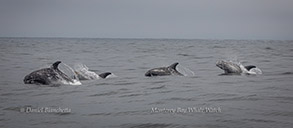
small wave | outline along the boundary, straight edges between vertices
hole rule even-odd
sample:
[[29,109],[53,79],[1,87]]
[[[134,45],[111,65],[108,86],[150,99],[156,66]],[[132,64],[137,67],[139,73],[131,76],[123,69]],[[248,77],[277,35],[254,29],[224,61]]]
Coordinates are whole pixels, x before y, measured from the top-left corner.
[[166,80],[162,80],[160,81],[153,81],[150,83],[155,84],[159,84],[169,82]]
[[1,96],[12,96],[16,94],[13,93],[4,93],[0,95]]
[[181,53],[176,55],[183,56],[190,56],[190,55],[182,53],[181,55]]
[[53,93],[47,93],[49,92],[45,93],[41,93],[35,94],[32,96],[44,96],[52,94]]
[[118,97],[134,97],[144,95],[146,94],[127,94],[129,95],[124,95]]
[[166,85],[161,85],[163,86],[149,88],[150,89],[159,89],[166,88]]
[[118,92],[116,91],[112,91],[108,92],[102,93],[97,94],[89,95],[90,97],[103,96],[108,96],[118,94]]
[[68,112],[60,112],[58,113],[53,113],[51,114],[62,116],[72,115],[74,113]]
[[116,83],[111,84],[114,85],[133,85],[139,83],[137,82],[120,82],[122,83],[118,82]]
[[246,96],[239,96],[230,98],[226,98],[212,99],[208,101],[254,101],[261,100],[261,99],[256,97],[256,95],[250,95]]
[[73,91],[67,91],[62,93],[62,95],[66,95],[76,93],[80,93],[85,91],[81,91],[75,90]]
[[21,112],[21,109],[24,108],[33,107],[30,105],[26,105],[22,106],[10,107],[8,107],[3,109],[3,110],[14,111]]
[[276,97],[271,97],[279,100],[282,100],[293,101],[293,97],[291,96],[274,96]]
[[113,114],[111,113],[95,113],[91,114],[86,115],[88,116],[108,116]]
[[283,110],[285,111],[272,111],[268,113],[264,113],[263,115],[268,116],[279,116],[290,117],[290,119],[293,115],[293,112],[291,111],[287,111]]
[[211,48],[211,49],[218,48],[226,48],[223,46],[216,45],[212,47]]
[[237,96],[237,94],[223,93],[204,93],[206,94],[202,94],[198,96],[204,97],[206,96],[219,97],[233,97]]
[[144,124],[124,124],[119,126],[119,127],[124,128],[168,128],[173,127],[171,128],[179,127],[177,128],[182,127],[186,127],[184,126],[173,124],[157,123],[146,123]]
[[178,97],[174,97],[166,100],[180,101],[197,101],[195,99],[191,98],[182,98]]
[[281,75],[292,75],[293,73],[293,72],[283,72],[285,73],[281,73]]
[[273,48],[269,47],[265,47],[266,50],[273,50]]
[[108,112],[94,113],[86,115],[87,116],[118,116],[133,115],[144,115],[149,111],[125,111],[121,112],[111,113]]
[[165,102],[163,101],[157,101],[155,102],[150,103],[147,105],[152,105],[165,104]]
[[174,91],[161,91],[157,93],[160,93],[158,94],[163,93],[169,93]]

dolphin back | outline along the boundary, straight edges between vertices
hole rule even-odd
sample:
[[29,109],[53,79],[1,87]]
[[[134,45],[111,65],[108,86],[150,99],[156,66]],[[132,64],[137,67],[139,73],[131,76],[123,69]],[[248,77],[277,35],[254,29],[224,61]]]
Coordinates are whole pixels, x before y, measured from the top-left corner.
[[56,62],[52,64],[50,68],[46,68],[38,70],[35,71],[31,73],[26,76],[25,76],[24,80],[23,80],[25,84],[39,84],[48,85],[55,81],[64,80],[69,81],[67,82],[72,82],[74,81],[70,78],[64,73],[58,69],[58,65],[62,62],[60,61],[56,61]]
[[252,65],[247,65],[249,66],[245,66],[245,67],[248,71],[253,68],[256,68],[256,66]]
[[159,68],[155,68],[150,70],[145,73],[145,76],[149,77],[156,76],[160,76],[171,75],[171,72],[167,69],[169,68],[163,67]]
[[25,76],[24,80],[23,80],[25,84],[38,84],[47,85],[51,84],[51,81],[57,80],[57,78],[54,72],[51,68],[44,68],[46,69],[41,69],[33,72]]
[[145,73],[145,76],[151,77],[152,76],[159,76],[174,75],[179,75],[183,76],[183,74],[182,74],[176,70],[176,66],[180,63],[177,62],[175,63],[174,63],[171,65],[167,67],[163,67],[155,68],[150,70]]
[[108,72],[104,72],[106,73],[99,74],[100,77],[104,79],[108,76],[112,74],[113,73]]

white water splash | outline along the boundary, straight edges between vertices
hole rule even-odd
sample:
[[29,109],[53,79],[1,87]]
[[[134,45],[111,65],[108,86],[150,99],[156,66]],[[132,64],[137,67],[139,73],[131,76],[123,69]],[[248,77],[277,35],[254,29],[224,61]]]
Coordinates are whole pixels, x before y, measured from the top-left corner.
[[74,68],[75,72],[80,79],[92,80],[95,79],[100,79],[99,75],[94,72],[90,71],[89,70],[89,69],[86,65],[82,64],[77,64],[73,66],[75,67]]
[[249,71],[239,62],[238,64],[244,74],[254,75],[261,74],[262,74],[262,72],[258,67],[250,69]]
[[64,63],[61,63],[66,67],[59,66],[59,70],[68,76],[74,76],[73,78],[67,77],[72,81],[67,80],[60,76],[59,78],[61,78],[60,82],[63,84],[68,85],[82,85],[82,84],[79,80],[76,73],[74,71],[71,67]]
[[195,76],[195,73],[191,70],[188,68],[181,65],[179,66],[178,67],[178,71],[184,75],[185,76]]
[[251,74],[262,74],[262,73],[261,69],[260,69],[256,67],[256,68],[251,69],[249,72]]
[[118,76],[112,73],[106,77],[109,78],[114,78],[118,77]]
[[82,85],[82,84],[79,80],[73,79],[72,78],[73,82],[67,81],[63,79],[61,81],[62,84],[69,85]]
[[78,80],[79,82],[79,80],[76,73],[75,73],[74,69],[73,69],[69,66],[67,64],[63,63],[65,67],[66,65],[67,69],[69,69],[70,72],[71,73],[66,75],[73,76],[74,76],[74,79]]

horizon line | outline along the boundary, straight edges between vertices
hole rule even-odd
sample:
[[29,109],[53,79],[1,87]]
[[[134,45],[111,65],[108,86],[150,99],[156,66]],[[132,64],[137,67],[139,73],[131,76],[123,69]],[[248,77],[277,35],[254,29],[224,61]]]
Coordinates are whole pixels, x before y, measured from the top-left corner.
[[293,39],[245,39],[227,38],[160,38],[142,37],[65,37],[67,36],[61,37],[62,36],[58,37],[48,36],[49,37],[41,36],[9,36],[0,36],[0,38],[41,38],[46,39],[44,38],[59,39],[57,38],[64,39],[122,39],[126,40],[130,39],[145,40],[239,40],[237,41],[244,40],[252,40],[250,41],[257,40],[255,41],[259,40],[276,41],[293,41]]

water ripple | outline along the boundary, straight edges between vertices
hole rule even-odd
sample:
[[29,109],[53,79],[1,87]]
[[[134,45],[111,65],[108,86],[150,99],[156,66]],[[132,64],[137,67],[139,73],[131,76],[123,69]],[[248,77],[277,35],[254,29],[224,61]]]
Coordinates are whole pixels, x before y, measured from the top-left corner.
[[212,99],[208,101],[252,101],[263,100],[260,98],[256,97],[256,95],[250,95],[246,96],[240,96],[229,98],[224,98]]
[[144,95],[149,95],[147,93],[145,94],[130,94],[119,96],[120,97],[134,97]]
[[293,75],[293,72],[283,72],[285,73],[281,73],[281,75]]
[[184,98],[178,97],[174,97],[172,98],[166,99],[166,100],[179,101],[196,101],[196,99],[190,98]]
[[89,95],[89,97],[103,96],[108,96],[117,94],[120,92],[115,91],[111,91],[109,92],[101,93]]
[[163,85],[161,86],[149,88],[147,88],[153,90],[156,89],[161,89],[166,88],[166,85]]
[[182,125],[173,124],[157,123],[147,123],[143,124],[124,124],[119,126],[119,127],[124,128],[183,128],[186,126]]

